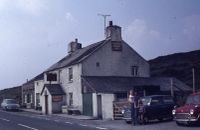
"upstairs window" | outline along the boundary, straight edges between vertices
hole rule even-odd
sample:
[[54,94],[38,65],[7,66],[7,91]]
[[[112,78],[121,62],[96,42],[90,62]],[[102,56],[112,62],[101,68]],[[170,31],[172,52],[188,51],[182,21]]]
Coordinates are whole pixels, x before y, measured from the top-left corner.
[[68,69],[69,73],[69,82],[72,82],[73,80],[73,69],[71,68]]
[[134,77],[138,76],[138,66],[132,66],[132,74]]
[[100,67],[100,63],[98,62],[96,62],[96,67]]

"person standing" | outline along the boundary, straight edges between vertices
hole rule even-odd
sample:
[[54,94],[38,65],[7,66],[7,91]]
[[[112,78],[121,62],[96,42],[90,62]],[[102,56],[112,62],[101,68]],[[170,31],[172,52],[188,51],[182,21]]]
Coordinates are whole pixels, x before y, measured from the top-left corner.
[[136,103],[136,96],[134,94],[136,93],[132,90],[130,90],[129,96],[128,100],[131,105],[131,118],[133,125],[136,125],[137,120],[136,122],[136,115],[137,113],[136,110],[137,112],[136,108],[137,104]]
[[140,124],[144,124],[144,116],[145,110],[143,102],[140,100],[139,99],[138,108],[138,112],[139,122]]
[[138,107],[139,95],[138,97],[136,90],[134,93],[134,110],[135,108],[134,113],[134,125],[137,125],[138,123]]

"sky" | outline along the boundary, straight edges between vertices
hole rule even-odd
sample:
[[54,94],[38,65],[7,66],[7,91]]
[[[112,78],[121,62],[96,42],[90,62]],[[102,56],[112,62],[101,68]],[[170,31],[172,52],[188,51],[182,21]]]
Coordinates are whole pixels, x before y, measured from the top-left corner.
[[111,19],[114,24],[122,27],[122,32],[123,40],[127,42],[131,47],[147,60],[161,56],[181,52],[186,52],[200,49],[200,0],[0,0],[0,89],[12,87],[20,85],[24,83],[42,72],[62,58],[67,55],[67,44],[77,38],[80,43],[85,46],[104,39],[104,30],[103,17],[97,15],[98,13],[112,15],[107,18],[107,24]]

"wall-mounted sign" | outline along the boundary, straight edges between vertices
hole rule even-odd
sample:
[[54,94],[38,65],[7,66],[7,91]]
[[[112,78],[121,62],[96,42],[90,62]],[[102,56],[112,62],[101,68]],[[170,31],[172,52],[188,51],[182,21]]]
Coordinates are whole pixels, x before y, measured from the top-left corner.
[[52,101],[55,102],[59,102],[63,100],[63,96],[52,96]]
[[52,73],[48,73],[47,76],[47,81],[57,81],[57,74]]
[[112,42],[112,51],[122,51],[122,46],[121,42]]

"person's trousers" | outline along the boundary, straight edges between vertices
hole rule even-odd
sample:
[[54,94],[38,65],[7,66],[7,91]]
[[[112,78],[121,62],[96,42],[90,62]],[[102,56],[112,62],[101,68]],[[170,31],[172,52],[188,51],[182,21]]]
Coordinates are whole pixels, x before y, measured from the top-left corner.
[[137,110],[134,106],[133,102],[131,105],[131,116],[133,125],[139,124],[138,123],[138,117],[137,114],[138,116]]

